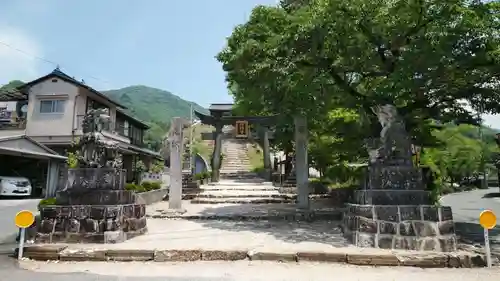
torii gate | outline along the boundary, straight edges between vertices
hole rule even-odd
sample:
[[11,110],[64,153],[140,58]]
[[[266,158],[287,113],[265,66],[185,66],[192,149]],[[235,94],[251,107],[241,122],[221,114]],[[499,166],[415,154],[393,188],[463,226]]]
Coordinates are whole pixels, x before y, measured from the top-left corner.
[[[203,124],[210,125],[215,127],[215,131],[211,138],[215,141],[211,164],[212,166],[212,182],[219,182],[220,174],[222,135],[222,128],[226,125],[232,125],[236,127],[236,137],[248,137],[248,124],[257,124],[261,126],[261,130],[263,141],[264,167],[266,171],[270,174],[272,169],[270,158],[269,131],[269,127],[275,124],[279,115],[269,116],[229,116],[226,114],[232,110],[232,104],[212,104],[209,108],[211,115],[207,115],[196,111],[194,112]],[[299,208],[309,209],[309,190],[308,186],[309,178],[309,170],[307,150],[307,119],[303,116],[297,116],[294,118],[295,128],[296,164],[296,174],[298,195],[297,198]]]

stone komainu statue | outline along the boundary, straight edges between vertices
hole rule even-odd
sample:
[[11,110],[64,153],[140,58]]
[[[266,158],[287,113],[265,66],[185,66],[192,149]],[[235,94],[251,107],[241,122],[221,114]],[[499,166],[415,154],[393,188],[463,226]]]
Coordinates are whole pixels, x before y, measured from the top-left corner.
[[406,130],[404,122],[398,114],[395,106],[390,104],[374,106],[372,110],[377,117],[382,128],[380,134],[380,139],[375,149],[369,149],[370,161],[372,163],[384,163],[389,164],[389,162],[394,162],[394,164],[402,164],[411,165],[411,144],[409,136]]

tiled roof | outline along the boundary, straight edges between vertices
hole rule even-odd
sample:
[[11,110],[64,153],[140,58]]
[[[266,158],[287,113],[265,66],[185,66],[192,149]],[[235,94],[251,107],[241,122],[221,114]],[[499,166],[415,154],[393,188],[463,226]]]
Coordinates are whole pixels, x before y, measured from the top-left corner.
[[123,115],[130,120],[134,121],[134,122],[139,124],[145,129],[149,129],[150,127],[147,123],[133,116],[124,110],[122,109],[117,109],[117,113],[118,112]]
[[212,111],[231,111],[233,107],[233,104],[212,104],[209,106],[209,110]]
[[24,89],[42,81],[52,77],[56,77],[61,79],[67,82],[86,89],[106,100],[118,107],[127,109],[126,108],[126,107],[98,91],[87,85],[77,80],[63,72],[58,67],[51,72],[51,73],[29,82],[18,88],[20,90]]

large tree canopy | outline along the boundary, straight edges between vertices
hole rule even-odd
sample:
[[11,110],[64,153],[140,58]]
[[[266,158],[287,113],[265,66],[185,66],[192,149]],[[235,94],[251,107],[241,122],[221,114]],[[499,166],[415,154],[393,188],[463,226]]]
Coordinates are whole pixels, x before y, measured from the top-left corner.
[[295,1],[289,0],[276,7],[257,6],[253,11],[247,23],[237,26],[227,41],[227,45],[217,56],[227,74],[229,88],[239,109],[249,114],[279,114],[286,116],[297,114],[307,114],[314,123],[321,124],[328,112],[337,107],[351,108],[367,114],[373,105],[390,102],[396,105],[414,136],[430,136],[429,120],[464,122],[469,123],[477,122],[475,114],[469,110],[467,104],[488,113],[500,112],[500,48],[500,2],[482,3],[478,1],[450,0],[394,0],[390,1],[368,0],[305,0]]

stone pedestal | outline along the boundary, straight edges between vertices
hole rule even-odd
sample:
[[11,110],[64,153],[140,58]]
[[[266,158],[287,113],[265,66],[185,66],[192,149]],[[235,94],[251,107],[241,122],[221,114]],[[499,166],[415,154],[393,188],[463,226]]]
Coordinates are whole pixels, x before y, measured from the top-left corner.
[[57,192],[55,205],[40,206],[40,213],[41,220],[37,228],[36,243],[54,243],[58,242],[71,243],[117,243],[147,232],[145,204],[136,196],[135,192],[124,190],[126,171],[109,168],[81,168],[81,169],[68,169],[68,178],[64,187]]
[[425,251],[427,250],[447,252],[456,250],[456,240],[451,207],[431,206],[430,193],[424,190],[421,170],[410,165],[401,165],[373,164],[368,166],[364,183],[361,189],[354,192],[353,202],[348,205],[343,219],[344,235],[358,247],[371,247],[389,249],[400,249]]

